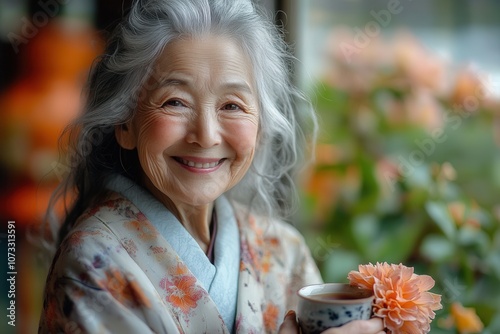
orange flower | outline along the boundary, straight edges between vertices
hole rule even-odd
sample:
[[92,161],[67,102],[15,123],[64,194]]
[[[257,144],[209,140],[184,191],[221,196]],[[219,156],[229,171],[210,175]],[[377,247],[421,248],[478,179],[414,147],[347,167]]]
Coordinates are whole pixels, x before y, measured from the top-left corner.
[[274,332],[276,330],[278,317],[280,311],[278,307],[274,304],[271,301],[266,307],[264,311],[264,316],[263,314],[265,328],[269,331],[273,331]]
[[190,275],[180,275],[173,277],[172,281],[165,278],[161,280],[160,287],[167,291],[166,301],[170,303],[175,307],[179,308],[184,314],[186,314],[197,306],[197,301],[203,296],[202,292],[196,284],[196,278]]
[[113,297],[119,302],[125,304],[150,307],[150,302],[136,281],[131,277],[126,276],[116,268],[112,268],[106,272],[106,278],[98,282],[101,288],[108,290]]
[[485,90],[484,84],[482,83],[478,73],[473,70],[469,68],[464,68],[459,72],[457,76],[456,81],[451,94],[451,98],[452,102],[461,106],[468,107],[467,112],[475,111],[480,105],[468,104],[468,100],[474,99],[477,100],[480,98]]
[[456,302],[451,305],[451,315],[453,319],[460,334],[473,333],[477,333],[481,332],[483,328],[483,324],[477,315],[474,308],[467,308],[463,307],[460,303]]
[[451,216],[457,226],[464,225],[470,228],[477,229],[481,229],[481,224],[477,218],[473,217],[473,213],[477,210],[474,206],[468,211],[464,203],[456,201],[458,202],[452,202],[448,204],[448,210]]
[[375,298],[373,306],[373,311],[374,315],[383,319],[385,327],[393,334],[401,333],[411,334],[428,333],[430,330],[430,323],[435,315],[434,311],[442,308],[440,295],[428,292],[434,285],[434,281],[430,276],[424,275],[415,275],[412,267],[407,267],[401,264],[397,265],[384,263],[377,263],[375,266],[371,264],[359,266],[359,271],[351,271],[348,276],[351,285],[374,291]]
[[448,210],[452,218],[456,224],[457,225],[461,225],[463,222],[466,210],[465,204],[457,201],[458,202],[453,202],[448,204]]

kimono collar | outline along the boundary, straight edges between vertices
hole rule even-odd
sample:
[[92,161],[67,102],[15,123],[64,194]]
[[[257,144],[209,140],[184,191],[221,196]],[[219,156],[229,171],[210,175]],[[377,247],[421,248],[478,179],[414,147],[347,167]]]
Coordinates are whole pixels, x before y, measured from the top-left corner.
[[196,241],[173,214],[147,190],[122,175],[116,174],[111,177],[107,183],[107,188],[120,194],[135,204],[176,252],[191,272],[203,285],[215,303],[228,329],[232,333],[236,311],[240,254],[240,244],[238,227],[234,211],[228,200],[222,196],[216,200],[214,206],[217,216],[217,233],[214,246],[213,265]]

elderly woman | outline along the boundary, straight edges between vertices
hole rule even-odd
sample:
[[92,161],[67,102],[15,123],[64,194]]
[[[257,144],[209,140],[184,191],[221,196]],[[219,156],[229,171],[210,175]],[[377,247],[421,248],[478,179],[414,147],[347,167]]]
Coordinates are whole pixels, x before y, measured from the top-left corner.
[[[296,292],[301,286],[322,281],[303,239],[296,230],[281,221],[293,192],[292,171],[301,159],[300,147],[307,141],[301,124],[315,119],[309,108],[294,108],[301,95],[289,84],[287,57],[284,45],[274,27],[259,16],[250,1],[218,0],[145,0],[136,2],[127,16],[110,38],[106,51],[94,68],[88,84],[85,110],[72,126],[73,144],[71,152],[72,171],[55,197],[64,198],[76,189],[76,197],[59,232],[59,244],[46,283],[44,306],[40,326],[40,333],[299,333],[294,312],[297,300]],[[381,321],[373,320],[352,322],[329,333],[376,333],[382,330]]]

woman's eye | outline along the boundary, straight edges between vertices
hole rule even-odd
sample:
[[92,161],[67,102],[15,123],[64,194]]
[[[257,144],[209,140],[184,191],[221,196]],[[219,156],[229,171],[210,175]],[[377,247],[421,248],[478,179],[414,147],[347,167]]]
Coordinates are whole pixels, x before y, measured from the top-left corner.
[[178,100],[168,100],[170,101],[166,101],[162,106],[163,107],[169,106],[174,107],[181,107],[185,105],[180,101]]
[[241,109],[237,104],[231,103],[227,103],[229,104],[225,104],[223,107],[224,110],[239,110]]

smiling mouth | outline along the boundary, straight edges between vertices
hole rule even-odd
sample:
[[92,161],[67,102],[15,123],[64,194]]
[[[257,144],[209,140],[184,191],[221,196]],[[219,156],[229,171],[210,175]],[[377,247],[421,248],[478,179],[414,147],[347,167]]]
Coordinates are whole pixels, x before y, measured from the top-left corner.
[[208,169],[213,168],[223,163],[226,159],[224,158],[217,161],[201,163],[202,162],[196,162],[188,160],[178,157],[174,157],[172,158],[181,164],[190,167],[200,169]]

